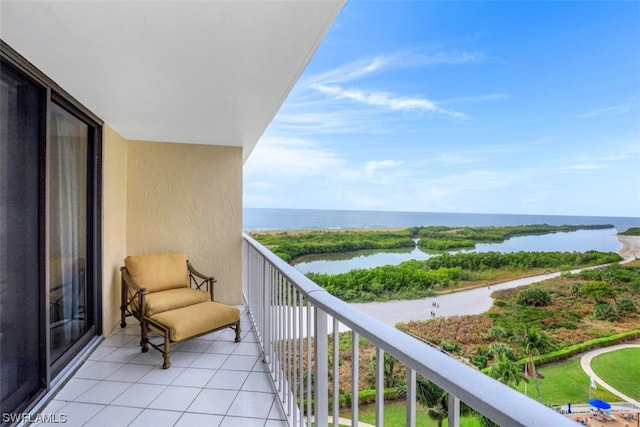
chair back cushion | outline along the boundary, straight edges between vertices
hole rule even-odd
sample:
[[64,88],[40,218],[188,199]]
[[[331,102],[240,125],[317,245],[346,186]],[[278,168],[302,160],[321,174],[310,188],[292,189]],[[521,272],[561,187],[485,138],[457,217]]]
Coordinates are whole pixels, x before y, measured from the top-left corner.
[[139,255],[128,256],[124,261],[128,272],[132,279],[142,287],[147,289],[151,293],[165,290],[185,287],[189,287],[189,283],[186,254],[182,252],[176,253],[166,253]]

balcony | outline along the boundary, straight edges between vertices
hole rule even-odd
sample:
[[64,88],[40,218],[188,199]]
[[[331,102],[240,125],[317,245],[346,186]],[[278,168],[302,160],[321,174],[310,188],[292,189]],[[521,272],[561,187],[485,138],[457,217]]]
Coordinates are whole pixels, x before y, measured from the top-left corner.
[[[365,314],[329,294],[245,234],[243,244],[245,304],[242,308],[243,341],[236,345],[232,331],[221,331],[174,346],[171,369],[161,370],[162,358],[158,352],[139,353],[139,327],[132,322],[124,329],[118,328],[101,342],[46,407],[40,410],[40,425],[52,424],[64,416],[68,425],[230,426],[306,426],[310,419],[320,426],[337,425],[338,408],[331,403],[342,387],[358,397],[359,365],[353,362],[351,384],[329,383],[328,377],[338,378],[338,335],[332,331],[351,330],[353,360],[358,361],[360,337],[376,345],[376,360],[382,360],[386,352],[407,367],[406,426],[416,425],[416,376],[420,374],[449,392],[448,426],[460,426],[460,402],[465,403],[503,426],[568,426],[576,424],[550,409],[384,323]],[[382,365],[375,367],[377,425],[383,426],[384,409]],[[359,405],[356,398],[352,401],[350,419],[357,420]]]

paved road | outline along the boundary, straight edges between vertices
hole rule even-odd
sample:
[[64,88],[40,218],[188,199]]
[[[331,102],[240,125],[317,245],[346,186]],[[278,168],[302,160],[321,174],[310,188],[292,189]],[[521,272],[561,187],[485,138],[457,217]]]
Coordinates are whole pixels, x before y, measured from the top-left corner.
[[591,351],[583,355],[580,362],[582,368],[589,376],[593,378],[597,385],[602,387],[626,401],[636,405],[636,407],[640,408],[640,402],[639,402],[620,392],[605,382],[592,371],[590,365],[593,358],[601,354],[626,348],[640,348],[640,344],[620,344]]
[[[556,272],[512,280],[498,284],[421,299],[363,303],[351,303],[352,306],[392,326],[400,322],[406,322],[414,320],[424,320],[435,317],[447,317],[452,316],[481,314],[489,310],[494,302],[490,295],[493,291],[523,286],[560,276],[562,272]],[[594,266],[581,269],[570,270],[571,273],[576,273],[582,270],[600,268],[604,266]],[[430,315],[433,310],[435,316]],[[629,262],[628,259],[621,262]]]
[[[407,322],[413,320],[423,320],[432,318],[431,314],[432,310],[436,317],[480,314],[489,310],[494,302],[490,295],[493,291],[523,286],[559,276],[560,272],[517,279],[499,284],[441,295],[422,299],[364,303],[354,303],[350,305],[380,320],[393,326],[399,322]],[[435,308],[432,303],[438,304]]]

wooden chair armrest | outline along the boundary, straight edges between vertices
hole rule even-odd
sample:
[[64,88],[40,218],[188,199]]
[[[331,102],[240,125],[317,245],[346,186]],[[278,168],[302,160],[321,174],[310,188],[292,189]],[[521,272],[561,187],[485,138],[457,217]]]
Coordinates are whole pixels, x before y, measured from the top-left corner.
[[122,268],[121,266],[121,272],[123,283],[124,284],[129,287],[137,293],[141,293],[144,294],[148,293],[146,288],[141,287],[141,286],[134,281],[129,274],[127,268],[123,266]]
[[213,283],[217,282],[215,278],[212,276],[208,276],[196,270],[189,261],[187,261],[187,265],[190,272],[191,273],[199,278],[210,282]]
[[[214,284],[218,281],[212,276],[208,276],[196,270],[187,259],[187,265],[190,277],[190,282],[195,285],[198,289],[208,291],[211,297],[211,300],[214,301]],[[197,279],[201,279],[200,283]],[[204,285],[204,289],[202,289]]]

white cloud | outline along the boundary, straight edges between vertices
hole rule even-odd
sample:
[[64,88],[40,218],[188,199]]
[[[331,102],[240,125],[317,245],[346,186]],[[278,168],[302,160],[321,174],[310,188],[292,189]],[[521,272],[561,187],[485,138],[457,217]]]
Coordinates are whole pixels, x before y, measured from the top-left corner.
[[313,142],[307,140],[271,137],[264,137],[256,147],[244,166],[245,176],[250,176],[254,174],[258,176],[267,176],[315,175],[328,173],[331,169],[341,166],[344,162],[331,150],[320,147]]
[[382,161],[369,161],[365,162],[365,171],[370,173],[382,169],[386,169],[400,166],[404,163],[402,161],[390,160],[384,160]]
[[465,114],[452,110],[445,109],[437,105],[436,103],[425,98],[415,97],[399,97],[389,92],[375,91],[366,91],[351,89],[344,89],[336,85],[315,84],[312,87],[325,94],[333,96],[337,98],[346,98],[364,104],[374,106],[385,107],[391,110],[416,111],[430,112],[459,119],[466,118]]
[[575,116],[578,118],[591,118],[601,116],[607,116],[621,114],[631,111],[632,107],[628,105],[619,105],[598,109],[582,114]]

